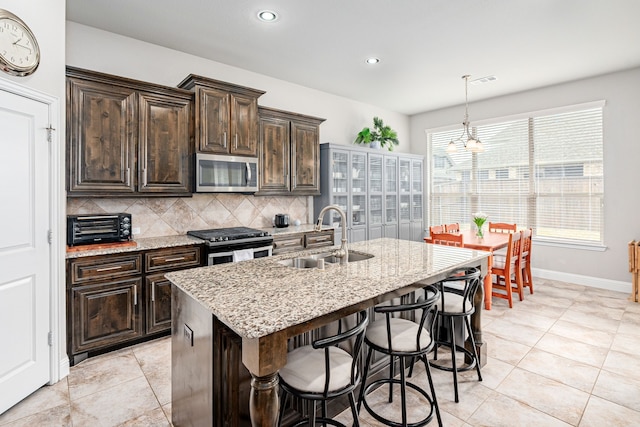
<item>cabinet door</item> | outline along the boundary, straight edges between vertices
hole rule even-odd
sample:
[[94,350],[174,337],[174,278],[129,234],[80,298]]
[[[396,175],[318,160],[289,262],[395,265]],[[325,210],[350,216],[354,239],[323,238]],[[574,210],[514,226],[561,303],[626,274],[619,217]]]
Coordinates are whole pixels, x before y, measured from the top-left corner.
[[383,180],[383,156],[370,154],[368,156],[369,181],[368,204],[368,218],[369,232],[368,237],[371,239],[382,237],[382,225],[384,224],[383,217],[383,191],[384,187]]
[[137,338],[142,335],[139,300],[141,289],[141,278],[133,278],[110,282],[71,288],[72,322],[73,326],[72,353],[76,353],[93,350]]
[[367,201],[369,173],[367,167],[367,153],[352,152],[350,158],[351,159],[350,180],[351,184],[350,188],[351,192],[351,196],[350,205],[347,213],[349,217],[350,228],[352,229],[350,240],[353,242],[366,240],[367,214],[368,210]]
[[189,128],[190,124],[190,101],[186,99],[178,99],[158,94],[145,94],[141,93],[139,99],[139,192],[191,193],[191,145]]
[[398,238],[398,223],[399,201],[397,193],[398,191],[398,159],[395,157],[385,157],[384,164],[384,231],[384,237],[394,238]]
[[229,153],[236,155],[243,155],[256,157],[258,154],[258,110],[256,98],[234,94],[230,94],[230,100]]
[[197,88],[197,106],[196,129],[198,129],[198,146],[200,151],[205,152],[218,153],[222,154],[229,153],[229,119],[230,115],[229,98],[229,94],[224,91],[208,88]]
[[260,147],[261,145],[259,166],[260,170],[259,175],[259,193],[278,193],[289,192],[290,170],[289,171],[290,147],[290,121],[276,118],[260,118]]
[[68,79],[67,125],[68,133],[68,144],[67,185],[69,194],[88,192],[94,193],[133,193],[135,189],[135,119],[136,94],[134,90],[105,84],[73,79]]
[[291,143],[292,151],[291,155],[292,169],[292,178],[291,189],[292,193],[303,195],[319,195],[320,191],[319,176],[320,178],[319,166],[320,168],[319,133],[318,126],[292,122],[291,125]]
[[145,281],[146,333],[148,334],[165,331],[171,329],[171,282],[164,277],[163,273],[146,276]]

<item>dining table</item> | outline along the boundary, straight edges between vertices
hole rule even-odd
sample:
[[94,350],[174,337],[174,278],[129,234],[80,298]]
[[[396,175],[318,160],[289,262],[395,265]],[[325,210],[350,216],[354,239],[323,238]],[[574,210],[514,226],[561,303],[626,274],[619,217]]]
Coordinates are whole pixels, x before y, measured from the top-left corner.
[[[493,252],[500,249],[507,247],[509,243],[509,234],[507,233],[485,231],[482,238],[477,235],[475,230],[461,230],[460,232],[451,234],[462,234],[463,238],[463,243],[462,247],[466,248],[487,251],[491,253],[488,259],[488,271],[484,279],[484,301],[486,310],[491,310],[492,294],[492,280],[491,271],[493,260]],[[430,236],[423,239],[427,243],[433,243]]]

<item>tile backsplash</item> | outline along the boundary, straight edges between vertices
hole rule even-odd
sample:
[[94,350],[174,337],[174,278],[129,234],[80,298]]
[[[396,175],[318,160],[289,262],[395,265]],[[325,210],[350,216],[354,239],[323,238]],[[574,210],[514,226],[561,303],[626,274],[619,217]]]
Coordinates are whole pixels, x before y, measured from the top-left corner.
[[297,219],[303,224],[309,223],[313,208],[311,197],[291,197],[285,196],[279,197],[243,195],[239,194],[195,194],[190,198],[167,197],[147,198],[67,198],[67,214],[115,213],[124,212],[132,214],[133,228],[140,228],[140,233],[133,238],[142,238],[184,234],[190,230],[226,227],[244,226],[256,228],[271,228],[273,217],[278,213],[289,213],[291,223]]

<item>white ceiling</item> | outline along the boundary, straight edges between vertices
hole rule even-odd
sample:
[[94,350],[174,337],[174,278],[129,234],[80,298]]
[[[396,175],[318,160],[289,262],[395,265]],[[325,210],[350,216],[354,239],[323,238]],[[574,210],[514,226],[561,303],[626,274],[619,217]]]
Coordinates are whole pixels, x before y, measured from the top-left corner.
[[[188,53],[237,67],[406,114],[411,114],[464,103],[464,84],[460,76],[471,73],[471,80],[494,74],[498,80],[486,84],[469,86],[469,101],[477,100],[640,66],[640,0],[180,0],[67,0],[67,19],[83,24]],[[264,9],[276,11],[280,18],[271,24],[258,21],[257,12]],[[365,65],[368,56],[378,56],[382,61],[374,66]]]

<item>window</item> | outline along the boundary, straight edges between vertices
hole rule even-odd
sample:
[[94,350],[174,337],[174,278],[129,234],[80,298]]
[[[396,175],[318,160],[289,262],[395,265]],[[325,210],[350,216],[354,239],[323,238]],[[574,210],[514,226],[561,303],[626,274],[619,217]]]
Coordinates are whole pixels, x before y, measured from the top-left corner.
[[566,109],[562,111],[531,114],[518,119],[494,121],[474,127],[474,131],[485,147],[483,153],[471,153],[458,146],[458,153],[446,154],[448,142],[458,137],[461,131],[459,127],[451,131],[429,132],[430,153],[433,158],[448,156],[449,162],[432,161],[429,176],[429,224],[458,223],[467,228],[471,227],[471,213],[481,211],[488,214],[490,221],[516,223],[521,227],[533,227],[536,239],[558,242],[592,245],[603,245],[603,142],[602,119],[603,101]]

